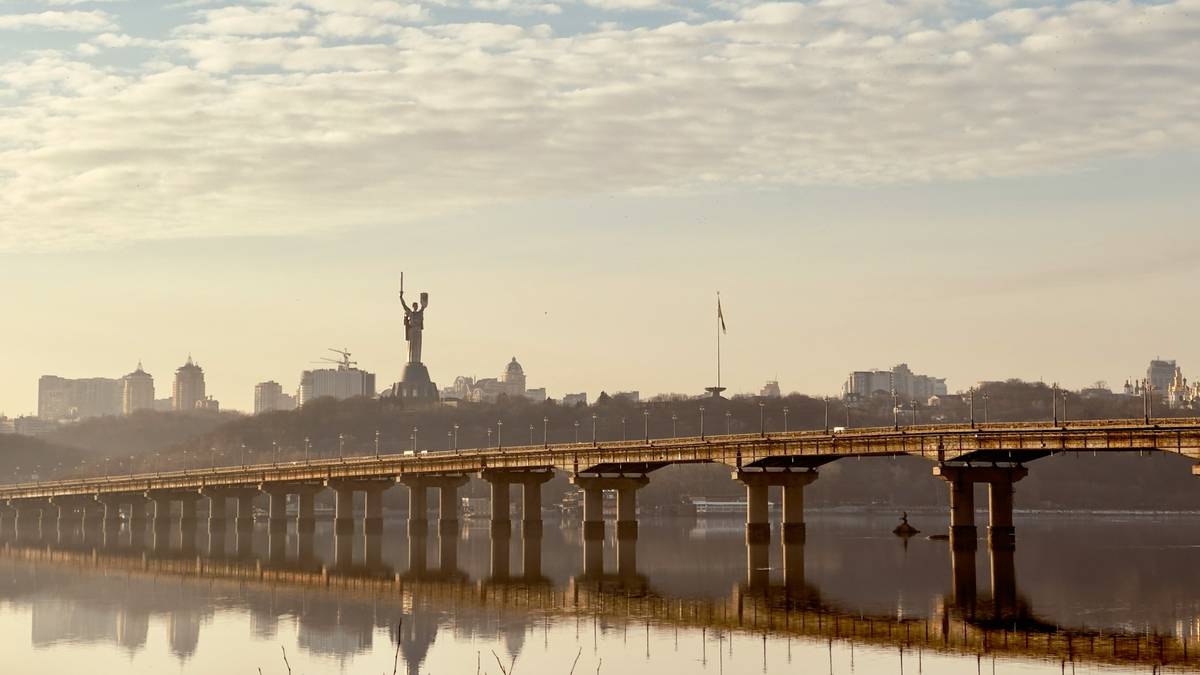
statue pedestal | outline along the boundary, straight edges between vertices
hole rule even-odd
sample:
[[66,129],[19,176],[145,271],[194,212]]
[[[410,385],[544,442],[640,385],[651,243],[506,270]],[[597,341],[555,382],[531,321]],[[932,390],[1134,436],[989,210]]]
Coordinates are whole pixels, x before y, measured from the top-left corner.
[[403,376],[401,381],[392,385],[391,396],[405,402],[428,404],[439,402],[439,394],[436,384],[432,382],[427,369],[423,363],[418,363],[409,362],[405,367]]

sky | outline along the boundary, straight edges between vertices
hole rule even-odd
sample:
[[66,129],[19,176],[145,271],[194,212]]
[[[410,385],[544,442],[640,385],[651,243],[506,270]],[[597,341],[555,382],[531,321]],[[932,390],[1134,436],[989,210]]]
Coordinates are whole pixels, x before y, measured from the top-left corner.
[[513,355],[549,394],[627,390],[698,393],[715,381],[715,294],[720,291],[728,331],[722,338],[722,385],[750,393],[772,378],[786,391],[835,395],[849,371],[906,363],[961,390],[978,380],[1017,377],[1078,387],[1140,375],[1154,356],[1178,359],[1186,375],[1200,370],[1200,221],[1200,0],[1156,2],[1100,1],[823,0],[808,2],[625,0],[267,0],[244,2],[109,0],[0,0],[0,414],[34,413],[39,375],[118,377],[143,362],[163,398],[189,353],[205,368],[209,391],[227,408],[251,409],[254,383],[274,379],[290,391],[329,347],[346,348],[383,388],[400,377],[406,355],[397,289],[403,271],[409,292],[430,292],[423,357],[439,386],[459,375],[497,377]]

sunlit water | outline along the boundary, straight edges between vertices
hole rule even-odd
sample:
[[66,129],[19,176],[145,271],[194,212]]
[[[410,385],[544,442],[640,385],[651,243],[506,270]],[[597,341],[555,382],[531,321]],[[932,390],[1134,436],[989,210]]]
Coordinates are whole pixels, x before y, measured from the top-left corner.
[[[546,522],[543,538],[525,545],[518,525],[509,541],[491,538],[487,521],[465,522],[457,538],[440,541],[436,530],[413,552],[403,519],[389,520],[383,537],[334,538],[326,521],[309,542],[292,533],[272,539],[261,524],[250,539],[230,531],[213,543],[202,528],[190,550],[177,532],[86,542],[80,532],[25,534],[0,549],[0,638],[4,673],[284,673],[377,673],[616,673],[623,675],[678,673],[988,673],[1153,672],[1157,667],[1153,654],[1114,665],[1037,654],[1042,627],[1195,639],[1200,605],[1200,516],[1020,514],[1012,607],[1002,616],[986,541],[975,556],[975,588],[955,582],[947,543],[920,536],[905,541],[892,535],[893,515],[811,512],[806,544],[786,551],[778,542],[750,555],[737,520],[645,520],[637,543],[603,541],[603,573],[585,551],[578,523]],[[1010,632],[1012,642],[1033,640],[1028,650],[963,650],[911,639],[948,618]],[[912,514],[913,523],[927,532],[945,531],[944,514]],[[839,621],[837,637],[812,630],[817,621]]]

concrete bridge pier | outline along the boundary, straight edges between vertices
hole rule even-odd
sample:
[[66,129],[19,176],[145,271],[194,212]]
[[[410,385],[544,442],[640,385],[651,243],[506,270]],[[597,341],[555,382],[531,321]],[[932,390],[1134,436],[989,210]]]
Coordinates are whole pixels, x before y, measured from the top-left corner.
[[294,487],[298,498],[297,509],[297,532],[311,534],[315,532],[315,501],[317,494],[325,488],[320,485],[306,485]]
[[9,538],[15,534],[16,509],[6,503],[0,503],[0,537]]
[[315,558],[315,537],[314,532],[301,530],[297,534],[297,561],[303,564],[311,563]]
[[614,490],[617,494],[617,540],[636,540],[638,531],[636,492],[649,483],[649,477],[643,473],[629,475],[624,473],[614,476],[588,475],[576,475],[571,478],[571,482],[583,490],[584,496],[584,511],[583,534],[585,540],[603,540],[604,534],[603,495],[604,490]]
[[223,535],[226,529],[227,507],[227,503],[226,496],[222,493],[214,493],[207,492],[202,493],[209,498],[209,506],[208,529],[210,535],[210,539],[219,534],[223,543],[224,538]]
[[974,484],[979,483],[989,483],[989,543],[992,548],[1011,548],[1015,546],[1015,533],[1012,516],[1013,506],[1013,484],[1028,475],[1028,469],[1018,465],[981,467],[944,464],[934,467],[933,474],[947,481],[950,494],[951,520],[949,533],[952,550],[974,550],[977,546],[977,534],[974,517]]
[[469,482],[468,476],[462,475],[455,476],[444,476],[437,478],[434,482],[439,491],[439,536],[446,540],[457,541],[460,524],[460,502],[457,490]]
[[364,536],[364,563],[368,568],[375,569],[382,567],[382,533],[366,533]]
[[747,585],[751,590],[764,591],[768,589],[770,580],[769,551],[769,541],[747,541]]
[[784,543],[783,548],[784,582],[788,596],[793,598],[802,596],[805,592],[806,582],[805,559],[805,545],[801,543]]
[[43,537],[43,529],[44,511],[48,505],[42,502],[23,502],[15,504],[16,512],[14,531],[17,539],[28,541],[41,541]]
[[[274,529],[274,522],[270,523],[268,530],[268,560],[272,563],[277,564],[283,562],[286,558],[286,543],[287,539],[286,526],[286,519],[283,520],[283,529]],[[283,498],[286,499],[286,493]]]
[[584,557],[584,578],[600,578],[604,574],[603,543],[603,521],[600,521],[600,537],[590,537],[585,536],[583,541]]
[[528,532],[523,532],[522,539],[522,576],[530,581],[542,578],[542,535],[539,531],[536,535]]
[[806,526],[804,520],[804,488],[820,476],[815,470],[795,470],[791,469],[773,470],[765,468],[745,467],[734,472],[731,476],[746,486],[747,500],[746,542],[751,543],[769,543],[771,528],[769,514],[769,489],[777,485],[783,490],[783,511],[782,536],[784,543],[804,543],[806,535]]
[[969,616],[973,615],[976,604],[977,596],[976,563],[976,548],[972,546],[965,546],[951,549],[952,594],[955,604]]
[[1015,570],[1015,549],[1011,547],[998,547],[992,546],[990,550],[991,586],[995,615],[996,619],[1010,619],[1018,614]]
[[428,542],[427,531],[418,531],[414,530],[410,535],[408,543],[409,548],[408,553],[408,573],[413,574],[420,575],[425,573],[428,569]]
[[439,538],[439,570],[444,573],[449,574],[455,572],[458,567],[457,553],[458,551],[458,541],[457,530],[451,534],[442,529]]
[[491,537],[490,578],[500,580],[509,578],[511,571],[510,559],[511,555],[511,532],[506,532],[493,528]]
[[287,503],[289,491],[288,487],[280,485],[262,486],[261,491],[268,495],[268,533],[272,535],[277,534],[285,534],[287,530]]
[[540,536],[543,528],[541,517],[541,486],[553,478],[553,471],[548,468],[533,468],[525,470],[490,469],[479,472],[479,477],[488,482],[491,487],[491,528],[494,536],[511,536],[512,528],[510,513],[510,486],[521,485],[523,504],[522,513],[522,532],[524,536]]
[[[408,489],[408,514],[407,527],[409,539],[426,537],[428,532],[428,489],[430,485],[429,479],[425,477],[406,477],[401,480],[402,484]],[[444,502],[440,508],[445,508]]]
[[335,490],[335,517],[334,530],[336,538],[348,538],[347,535],[352,535],[354,528],[354,489],[348,484],[341,483],[329,486]]
[[327,486],[335,491],[335,534],[352,534],[354,530],[354,494],[359,491],[366,492],[365,508],[363,524],[365,532],[373,534],[382,533],[382,520],[383,492],[395,484],[394,480],[339,480],[327,482]]
[[352,532],[353,522],[351,519],[350,525],[351,529],[351,533],[341,532],[337,532],[337,526],[335,520],[334,547],[334,565],[335,569],[343,570],[350,569],[353,564],[353,536]]
[[365,489],[364,533],[369,538],[373,535],[381,535],[383,531],[383,492],[394,484],[370,483]]

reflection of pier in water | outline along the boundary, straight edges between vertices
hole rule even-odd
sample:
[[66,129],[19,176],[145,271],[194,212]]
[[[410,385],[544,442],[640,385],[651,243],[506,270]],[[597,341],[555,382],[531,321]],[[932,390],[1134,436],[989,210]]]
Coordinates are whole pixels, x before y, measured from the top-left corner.
[[[472,582],[457,566],[457,537],[440,536],[438,565],[429,565],[425,537],[416,537],[409,549],[408,569],[402,574],[380,562],[380,535],[334,537],[334,562],[326,566],[313,553],[313,535],[301,533],[290,556],[284,554],[285,537],[271,534],[265,558],[256,557],[240,536],[232,551],[225,551],[224,537],[211,538],[204,556],[185,543],[190,533],[181,534],[178,548],[157,547],[153,538],[133,536],[118,545],[96,546],[77,536],[56,537],[74,544],[51,545],[26,537],[10,540],[0,548],[0,561],[106,577],[119,576],[155,583],[164,577],[198,579],[204,583],[236,586],[244,596],[260,590],[270,594],[272,609],[301,606],[311,640],[300,639],[312,650],[346,654],[369,647],[373,629],[385,618],[411,669],[418,667],[436,637],[440,617],[451,610],[459,622],[472,614],[484,616],[500,608],[511,620],[529,623],[536,617],[592,616],[617,621],[838,641],[890,649],[925,650],[962,655],[994,655],[1043,660],[1132,665],[1199,665],[1200,659],[1185,637],[1065,628],[1037,621],[1017,592],[1012,548],[990,547],[990,593],[980,598],[975,577],[975,549],[952,550],[952,596],[942,601],[929,619],[866,615],[831,605],[804,578],[804,543],[783,544],[783,584],[771,584],[768,543],[747,543],[747,578],[723,598],[667,597],[655,591],[637,571],[633,537],[619,538],[616,574],[603,573],[602,540],[584,539],[583,570],[564,587],[557,587],[541,575],[541,536],[521,537],[522,573],[514,576],[509,569],[510,534],[493,532],[490,577]],[[255,616],[273,633],[273,618],[252,607]],[[363,545],[362,563],[353,563],[354,544]],[[355,606],[371,607],[354,626]],[[325,626],[324,616],[339,617],[337,626]]]

